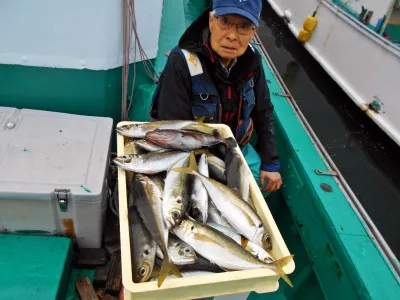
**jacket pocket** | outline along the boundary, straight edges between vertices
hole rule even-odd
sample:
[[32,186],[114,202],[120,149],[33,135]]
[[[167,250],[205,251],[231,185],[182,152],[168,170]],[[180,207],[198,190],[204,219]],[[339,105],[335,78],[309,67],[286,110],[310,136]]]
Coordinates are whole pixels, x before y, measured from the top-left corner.
[[200,80],[195,82],[192,87],[192,110],[193,116],[195,120],[205,116],[204,122],[211,123],[216,123],[218,118],[218,111],[219,97],[215,87],[208,83]]
[[205,117],[205,118],[204,122],[211,123],[216,123],[217,119],[217,104],[215,103],[203,102],[199,102],[197,101],[192,103],[192,111],[194,120],[197,120],[203,117]]

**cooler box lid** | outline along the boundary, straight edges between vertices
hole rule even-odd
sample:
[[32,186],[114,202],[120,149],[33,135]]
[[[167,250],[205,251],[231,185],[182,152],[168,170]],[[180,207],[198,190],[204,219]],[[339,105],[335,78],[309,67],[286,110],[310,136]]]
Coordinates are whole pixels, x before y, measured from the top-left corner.
[[0,199],[50,200],[55,189],[69,189],[71,194],[77,196],[74,200],[97,201],[103,187],[109,161],[109,153],[113,122],[111,118],[84,116],[44,111],[0,107]]

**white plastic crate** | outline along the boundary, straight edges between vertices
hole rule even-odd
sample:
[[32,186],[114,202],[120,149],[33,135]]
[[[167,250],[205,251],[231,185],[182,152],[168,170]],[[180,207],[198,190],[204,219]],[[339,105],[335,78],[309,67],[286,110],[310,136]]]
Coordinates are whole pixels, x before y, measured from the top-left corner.
[[[276,291],[279,286],[279,276],[271,270],[264,268],[251,270],[228,272],[206,275],[182,278],[176,278],[166,279],[160,287],[157,286],[157,281],[135,284],[132,279],[132,268],[131,259],[130,236],[128,216],[126,181],[126,174],[128,173],[119,167],[118,175],[120,230],[121,249],[122,277],[124,289],[124,300],[160,299],[192,299],[241,293],[245,292],[254,291],[261,293],[272,292]],[[266,228],[271,233],[271,240],[274,246],[271,254],[276,260],[290,255],[289,251],[279,231],[268,207],[253,177],[251,177],[250,188],[251,198],[254,202],[256,209],[262,220]],[[207,124],[214,127],[220,131],[223,138],[233,137],[232,133],[229,127],[221,124],[215,125]],[[117,136],[117,152],[118,156],[124,155],[125,137],[119,134]],[[291,274],[296,267],[293,259],[283,269],[286,274]],[[120,122],[117,126],[130,124],[133,122]],[[244,157],[239,151],[243,161]]]

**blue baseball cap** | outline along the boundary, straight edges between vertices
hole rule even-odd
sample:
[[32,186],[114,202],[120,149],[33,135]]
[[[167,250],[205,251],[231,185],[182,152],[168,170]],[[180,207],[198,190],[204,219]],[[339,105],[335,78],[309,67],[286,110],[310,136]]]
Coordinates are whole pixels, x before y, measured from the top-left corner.
[[259,27],[258,19],[260,15],[262,7],[262,0],[214,0],[212,9],[215,10],[216,15],[219,16],[229,14],[235,14],[240,15],[248,19],[257,27]]

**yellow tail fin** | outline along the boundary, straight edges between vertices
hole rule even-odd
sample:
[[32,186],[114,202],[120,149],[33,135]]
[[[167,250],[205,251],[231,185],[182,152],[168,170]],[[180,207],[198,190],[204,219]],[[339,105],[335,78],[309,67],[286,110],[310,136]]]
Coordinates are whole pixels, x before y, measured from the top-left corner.
[[199,119],[196,121],[198,122],[184,127],[183,129],[185,130],[189,130],[196,131],[211,135],[214,130],[215,130],[214,127],[211,126],[206,123],[204,123],[205,119],[205,117],[203,117]]
[[165,256],[160,271],[158,279],[158,287],[160,287],[165,279],[168,275],[171,272],[179,278],[181,278],[183,277],[179,271],[173,263],[171,262],[169,257],[167,256]]
[[194,152],[193,153],[196,155],[202,154],[213,155],[208,149],[196,149],[192,151]]
[[173,171],[182,173],[193,174],[197,174],[199,170],[197,165],[195,156],[193,152],[191,152],[190,155],[190,160],[189,167],[185,168],[176,168],[170,169]]
[[204,123],[205,117],[204,116],[202,117],[196,121],[199,123]]
[[280,275],[289,286],[293,287],[293,285],[291,281],[287,275],[284,272],[282,268],[285,266],[293,259],[294,255],[290,255],[288,256],[287,256],[278,260],[274,261],[274,265],[276,266],[276,271],[278,275]]

